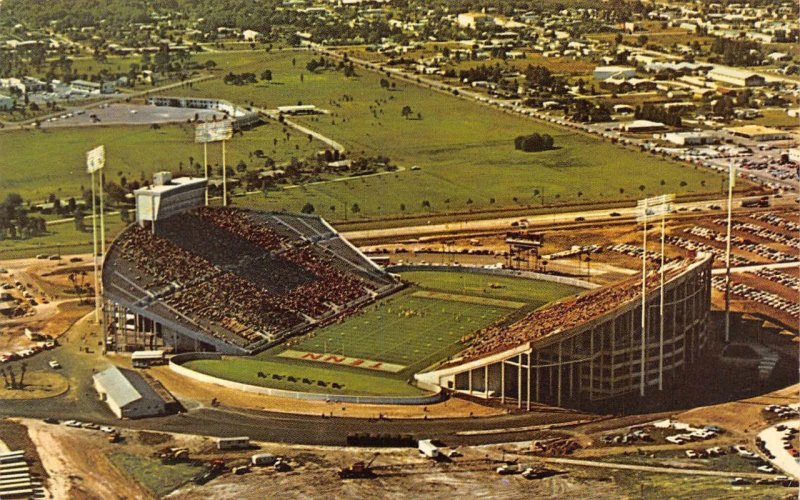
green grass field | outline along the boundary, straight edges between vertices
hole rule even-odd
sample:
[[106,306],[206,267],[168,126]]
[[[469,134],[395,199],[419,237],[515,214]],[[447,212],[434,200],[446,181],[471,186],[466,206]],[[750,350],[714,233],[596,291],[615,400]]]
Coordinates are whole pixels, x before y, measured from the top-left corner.
[[[244,86],[225,85],[220,78],[200,83],[183,92],[195,96],[216,96],[269,108],[302,102],[330,110],[332,115],[295,118],[300,122],[344,144],[354,154],[384,154],[402,167],[421,166],[420,170],[287,190],[267,196],[241,199],[237,202],[257,207],[296,210],[310,201],[324,217],[340,220],[346,207],[359,203],[360,213],[349,217],[374,217],[433,212],[447,212],[541,204],[543,192],[545,203],[558,203],[634,199],[663,192],[694,193],[710,192],[719,186],[715,174],[618,147],[594,137],[540,123],[399,81],[395,91],[380,88],[381,75],[358,68],[356,78],[345,78],[341,72],[328,71],[312,74],[304,67],[313,55],[303,52],[282,52],[270,54],[257,53],[209,54],[222,67],[259,74],[268,67],[273,73],[273,81]],[[523,153],[513,149],[514,136],[540,131],[554,136],[557,150],[538,153]],[[411,106],[415,119],[404,119],[400,112],[405,105]],[[430,208],[422,206],[422,201],[430,201]]]
[[[189,169],[190,156],[195,163],[203,164],[203,146],[193,143],[193,127],[183,124],[163,126],[156,131],[147,126],[124,126],[92,127],[15,131],[0,133],[0,151],[7,153],[0,156],[0,200],[9,192],[18,192],[25,200],[42,201],[51,193],[63,199],[73,196],[80,197],[82,188],[90,188],[90,177],[85,172],[85,152],[100,144],[105,144],[107,157],[107,181],[117,181],[124,176],[128,180],[151,180],[153,172],[163,170],[178,172],[181,161],[185,174],[202,175],[202,170]],[[275,122],[235,136],[228,144],[226,162],[234,167],[242,159],[250,166],[261,168],[265,161],[250,157],[249,153],[258,149],[279,162],[288,161],[293,156],[302,158],[321,149],[322,145],[299,134],[292,134],[288,142],[284,142],[283,127]],[[221,165],[221,145],[215,144],[209,147],[209,165]],[[273,146],[273,139],[278,139],[278,146]]]
[[557,283],[483,274],[429,271],[414,271],[401,273],[402,278],[416,284],[420,287],[433,290],[505,300],[518,301],[523,301],[535,308],[568,295],[580,293],[583,289]]
[[202,471],[203,467],[197,465],[185,464],[164,465],[157,459],[124,452],[113,452],[108,456],[112,463],[125,475],[131,477],[159,498],[180,487]]
[[[421,289],[495,299],[513,299],[525,303],[525,310],[577,292],[576,288],[545,282],[521,279],[492,277],[467,273],[421,272],[403,274],[404,278],[418,285],[385,299],[343,322],[334,324],[249,358],[226,358],[221,361],[203,360],[188,362],[186,366],[204,373],[245,383],[281,389],[334,394],[412,396],[423,392],[407,383],[416,373],[459,352],[463,347],[460,340],[467,335],[513,313],[514,308],[419,297],[414,295]],[[405,367],[396,373],[380,372],[363,368],[333,365],[329,363],[287,358],[279,355],[287,349],[391,363]],[[486,283],[485,278],[504,287],[483,294],[481,286]],[[462,289],[460,276],[464,276],[466,292]],[[344,387],[331,388],[334,382]],[[296,381],[289,381],[288,376],[297,377]],[[258,377],[260,371],[266,376]],[[503,291],[503,296],[494,293]]]

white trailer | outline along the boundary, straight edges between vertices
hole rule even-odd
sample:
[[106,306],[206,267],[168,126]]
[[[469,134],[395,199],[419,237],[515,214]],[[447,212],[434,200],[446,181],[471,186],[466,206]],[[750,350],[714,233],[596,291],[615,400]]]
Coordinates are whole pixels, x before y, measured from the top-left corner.
[[418,451],[427,457],[432,458],[436,458],[440,456],[440,451],[438,447],[433,444],[431,440],[427,439],[428,440],[418,440]]
[[237,437],[219,438],[217,441],[217,446],[218,450],[241,449],[250,448],[250,438],[245,436],[246,437]]
[[256,466],[272,466],[278,461],[278,457],[272,454],[268,453],[259,453],[261,454],[256,454],[251,457],[251,465]]

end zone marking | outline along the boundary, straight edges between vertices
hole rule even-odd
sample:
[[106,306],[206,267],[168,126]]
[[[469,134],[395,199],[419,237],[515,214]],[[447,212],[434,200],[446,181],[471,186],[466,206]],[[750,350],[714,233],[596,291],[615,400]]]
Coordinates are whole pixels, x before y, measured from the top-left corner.
[[497,299],[486,297],[480,297],[448,293],[425,290],[421,290],[414,293],[410,296],[415,297],[467,303],[507,308],[518,309],[526,306],[526,303],[520,302]]
[[290,350],[282,351],[278,356],[280,357],[331,364],[342,366],[354,367],[392,373],[397,373],[406,368],[406,366],[367,359],[350,357],[334,354],[328,354],[306,351]]

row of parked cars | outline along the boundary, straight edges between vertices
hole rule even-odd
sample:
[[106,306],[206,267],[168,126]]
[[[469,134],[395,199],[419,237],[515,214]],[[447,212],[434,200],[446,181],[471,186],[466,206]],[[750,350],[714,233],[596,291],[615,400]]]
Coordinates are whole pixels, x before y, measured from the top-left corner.
[[800,412],[798,410],[787,405],[777,405],[773,404],[764,407],[763,411],[775,414],[782,419],[796,418],[796,417],[800,416]]
[[688,430],[685,432],[678,434],[671,435],[666,437],[665,440],[671,443],[680,445],[695,441],[716,438],[723,430],[717,426],[712,425],[708,425],[701,428],[692,430]]
[[57,344],[55,340],[47,340],[49,341],[40,342],[30,347],[11,352],[0,352],[0,364],[22,359],[28,358],[40,352],[55,348]]

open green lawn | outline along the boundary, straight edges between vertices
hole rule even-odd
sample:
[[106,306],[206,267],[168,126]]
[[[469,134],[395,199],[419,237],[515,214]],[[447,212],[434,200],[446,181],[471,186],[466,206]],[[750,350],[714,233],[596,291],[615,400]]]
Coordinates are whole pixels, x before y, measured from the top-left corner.
[[[344,217],[344,210],[357,203],[361,211],[354,217],[396,216],[409,213],[444,212],[541,204],[541,196],[534,196],[534,189],[544,194],[545,203],[557,203],[632,199],[663,192],[694,193],[711,192],[718,184],[715,174],[618,147],[593,137],[540,123],[399,81],[395,91],[380,88],[381,75],[358,68],[356,78],[348,78],[333,70],[311,74],[304,66],[314,55],[303,52],[214,54],[208,55],[222,67],[259,74],[267,68],[273,71],[273,81],[244,86],[226,85],[219,79],[203,82],[180,92],[196,96],[213,96],[269,108],[301,102],[330,110],[332,115],[295,118],[300,122],[342,143],[353,153],[385,154],[401,167],[421,166],[419,170],[287,190],[264,197],[242,198],[237,203],[267,208],[296,210],[309,201],[321,215],[335,220]],[[534,132],[550,133],[555,139],[557,150],[528,154],[513,149],[513,137]],[[400,112],[406,104],[412,108],[414,119],[404,119]],[[421,203],[428,200],[430,208]]]
[[[181,161],[186,174],[202,175],[202,170],[189,169],[189,158],[202,165],[203,147],[193,142],[193,127],[186,125],[168,125],[155,130],[147,126],[127,126],[56,128],[34,131],[29,130],[0,133],[0,200],[10,192],[18,192],[25,200],[42,201],[51,193],[63,199],[81,194],[81,188],[90,188],[90,176],[85,173],[85,152],[100,144],[105,145],[107,158],[107,180],[118,181],[123,175],[128,180],[151,180],[153,172],[163,170],[178,172]],[[251,157],[249,153],[259,149],[279,162],[288,160],[293,156],[304,157],[321,149],[321,144],[298,134],[292,134],[288,141],[284,143],[283,127],[275,122],[235,136],[227,145],[227,164],[235,167],[241,159],[254,167],[262,167],[264,161]],[[209,165],[221,165],[221,145],[214,144],[209,146]],[[274,139],[279,139],[274,147]]]
[[[354,368],[341,368],[321,363],[304,362],[274,357],[266,359],[244,359],[238,358],[225,358],[221,361],[211,360],[197,360],[186,363],[185,367],[210,375],[243,383],[285,390],[331,394],[406,396],[416,396],[425,392],[410,385],[403,379]],[[330,385],[338,383],[342,389],[335,389]],[[288,381],[290,376],[298,378],[296,382]],[[265,374],[266,378],[258,377],[259,372]],[[273,379],[272,375],[279,375],[281,379]],[[303,383],[303,378],[308,379],[310,383]],[[319,381],[325,382],[325,386],[318,385]]]
[[112,463],[124,474],[131,477],[159,497],[166,495],[186,483],[203,470],[201,466],[186,464],[163,465],[159,459],[123,452],[113,452],[109,456]]
[[[30,257],[41,253],[52,254],[60,253],[65,254],[92,253],[92,234],[91,219],[86,217],[85,222],[86,231],[81,232],[76,229],[73,221],[55,224],[47,224],[48,234],[24,240],[14,240],[10,239],[0,240],[0,260]],[[127,223],[123,223],[119,214],[105,216],[106,238],[109,242]]]
[[[251,358],[226,358],[221,361],[201,360],[188,362],[186,366],[204,373],[245,383],[281,389],[335,394],[412,396],[420,394],[421,390],[406,384],[413,374],[458,352],[462,347],[461,338],[516,311],[512,308],[414,296],[420,288],[412,287],[365,309],[350,319],[315,331],[304,337],[261,353]],[[436,289],[454,294],[518,300],[525,303],[525,308],[537,307],[544,303],[577,292],[575,288],[535,280],[490,277],[491,283],[503,283],[504,294],[484,293],[479,288],[483,276],[463,274],[470,287],[465,293],[460,287],[460,273],[403,273],[404,278],[432,290]],[[279,356],[286,349],[390,363],[406,367],[395,373],[380,372],[372,370],[290,358]],[[289,381],[288,376],[296,377],[297,381]],[[334,382],[344,387],[332,388]]]
[[537,307],[566,296],[581,293],[583,289],[551,282],[484,274],[432,271],[414,271],[401,273],[402,278],[414,283],[420,287],[428,289],[475,296],[488,297],[496,299],[524,301],[533,307]]

